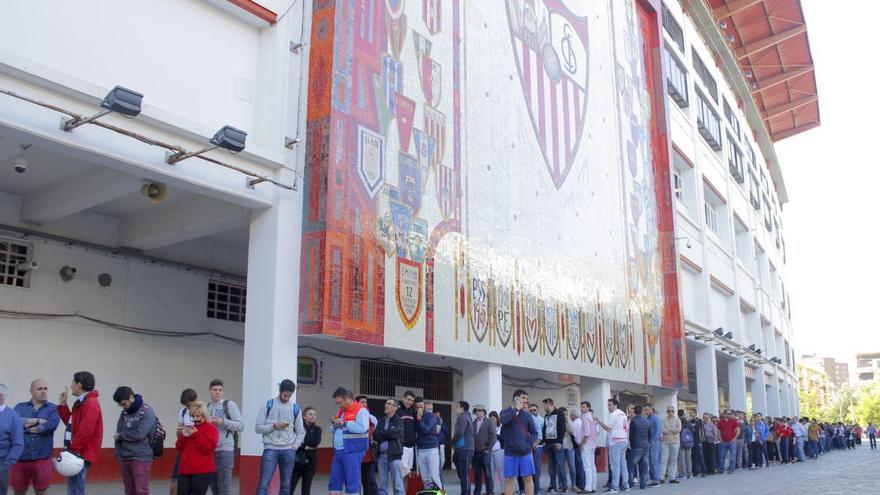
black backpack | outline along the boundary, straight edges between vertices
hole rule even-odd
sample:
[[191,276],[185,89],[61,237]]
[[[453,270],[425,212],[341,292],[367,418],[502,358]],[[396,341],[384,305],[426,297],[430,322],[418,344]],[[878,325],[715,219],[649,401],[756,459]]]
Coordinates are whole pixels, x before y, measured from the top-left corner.
[[[239,450],[239,433],[236,431],[231,431],[227,430],[226,436],[228,437],[231,433],[233,437],[234,446],[234,450]],[[231,419],[229,412],[228,406],[229,400],[224,399],[222,404],[224,419]]]
[[[151,441],[151,446],[153,453],[153,458],[156,459],[160,458],[164,453],[164,442],[166,438],[166,432],[157,415],[156,418],[156,426]],[[150,407],[145,405],[144,407]]]

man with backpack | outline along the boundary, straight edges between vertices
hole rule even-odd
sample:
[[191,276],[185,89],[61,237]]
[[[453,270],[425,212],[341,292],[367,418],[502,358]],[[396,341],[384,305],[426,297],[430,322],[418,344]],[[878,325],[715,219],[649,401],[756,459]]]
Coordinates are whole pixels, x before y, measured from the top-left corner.
[[243,431],[244,425],[243,418],[239,409],[235,402],[224,398],[224,382],[219,379],[213,379],[209,385],[209,389],[211,401],[208,405],[208,409],[211,416],[211,423],[218,429],[218,444],[214,453],[216,472],[211,484],[211,491],[213,495],[229,495],[234,465],[235,451],[238,447],[239,432]]
[[157,418],[154,410],[144,402],[142,396],[136,393],[128,386],[119,386],[113,394],[113,399],[122,410],[118,419],[114,440],[114,444],[124,488],[125,495],[149,495],[150,471],[154,456],[153,443],[157,428]]
[[280,480],[280,493],[285,494],[289,493],[296,451],[305,438],[305,432],[299,406],[291,399],[297,387],[292,380],[284,379],[279,385],[279,394],[262,404],[258,413],[255,428],[256,433],[261,434],[264,448],[261,461],[259,482],[256,495],[267,495],[269,485],[278,467]]

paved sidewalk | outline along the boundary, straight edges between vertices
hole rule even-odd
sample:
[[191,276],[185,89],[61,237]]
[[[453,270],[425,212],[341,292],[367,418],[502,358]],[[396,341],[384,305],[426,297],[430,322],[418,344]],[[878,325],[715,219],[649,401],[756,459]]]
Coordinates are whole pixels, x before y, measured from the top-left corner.
[[[880,478],[877,467],[880,462],[880,450],[871,452],[865,444],[856,450],[837,451],[821,456],[818,461],[809,461],[792,465],[774,465],[769,468],[753,471],[739,471],[731,475],[718,475],[681,481],[679,485],[667,485],[645,490],[646,495],[710,493],[721,493],[728,495],[806,495],[814,494],[832,495],[880,493]],[[123,495],[122,486],[116,483],[98,483],[87,486],[88,495]],[[448,495],[460,495],[456,478],[453,471],[444,471],[443,479],[449,486]],[[326,495],[327,476],[315,476],[312,495]],[[168,494],[168,481],[151,483],[151,492],[156,495]],[[67,492],[62,486],[54,486],[48,491],[48,495],[63,495]],[[600,483],[604,483],[608,476],[600,472]],[[238,495],[236,478],[232,495]],[[542,481],[548,479],[545,470]],[[637,486],[631,493],[640,491]]]

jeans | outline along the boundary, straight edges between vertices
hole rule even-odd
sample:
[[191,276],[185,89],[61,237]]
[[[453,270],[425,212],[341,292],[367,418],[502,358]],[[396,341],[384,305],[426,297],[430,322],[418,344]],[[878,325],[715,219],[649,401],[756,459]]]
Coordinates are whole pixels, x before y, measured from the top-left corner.
[[733,472],[736,468],[736,440],[729,442],[723,442],[719,445],[720,449],[719,456],[719,464],[721,467],[721,472],[723,472],[725,463],[729,458],[728,465],[728,472]]
[[[534,484],[534,492],[537,493],[540,491],[541,483],[541,477],[543,461],[543,446],[537,446],[533,452],[533,461],[535,469],[535,475],[533,476]],[[499,478],[503,480],[503,475]],[[503,470],[499,471],[503,474]]]
[[493,465],[491,451],[485,452],[475,452],[473,456],[473,466],[474,488],[473,495],[481,495],[484,481],[485,479],[486,493],[488,495],[494,494]]
[[649,466],[651,473],[651,477],[652,481],[659,482],[662,476],[661,463],[661,445],[659,439],[651,442],[650,449]]
[[575,460],[575,449],[563,449],[563,456],[565,460],[565,466],[567,466],[568,472],[568,479],[572,487],[576,486],[577,472]]
[[269,486],[277,466],[279,472],[280,486],[279,493],[289,493],[295,455],[295,451],[292,449],[264,449],[261,459],[259,484],[256,493],[258,495],[267,495]]
[[666,478],[669,480],[674,480],[677,476],[677,466],[678,452],[680,445],[676,443],[672,444],[661,444],[661,472],[665,472]]
[[148,495],[150,491],[150,469],[153,461],[120,460],[119,461],[120,472],[123,483],[125,495]]
[[755,441],[750,443],[750,466],[761,467],[764,465],[765,461],[763,454],[762,447],[762,443],[759,441]]
[[548,464],[550,480],[548,487],[550,490],[554,490],[558,487],[563,490],[567,490],[568,486],[566,473],[564,453],[561,448],[557,449],[555,444],[545,445],[545,450],[548,457]]
[[869,441],[870,449],[874,451],[877,447],[876,439],[876,435],[872,434],[873,435],[869,435]]
[[573,476],[573,480],[572,484],[576,486],[579,490],[584,490],[586,480],[584,472],[584,465],[581,452],[581,447],[572,447],[575,455],[575,473]]
[[597,472],[595,462],[595,448],[590,448],[585,445],[581,445],[581,456],[584,467],[585,485],[584,489],[590,491],[595,491],[597,488]]
[[798,459],[802,462],[805,461],[805,453],[804,451],[805,439],[802,435],[802,437],[796,437],[796,450]]
[[378,464],[378,491],[379,495],[387,495],[389,481],[392,483],[393,495],[404,495],[404,489],[402,471],[402,462],[400,459],[389,461],[387,454],[380,454]]
[[234,464],[235,455],[234,451],[215,451],[214,456],[216,469],[214,478],[211,483],[211,491],[213,495],[229,495]]
[[692,452],[692,447],[685,448],[681,446],[678,455],[678,475],[684,477],[693,477]]
[[817,459],[819,454],[819,445],[818,440],[809,440],[809,443],[811,452],[811,456],[813,459]]
[[455,449],[453,453],[453,460],[456,467],[456,471],[460,482],[461,494],[466,495],[470,494],[470,471],[472,459],[474,454],[473,450],[465,449]]
[[646,487],[649,476],[649,467],[650,447],[648,448],[636,448],[631,450],[630,459],[630,463],[635,466],[637,466],[639,485],[641,489],[645,489]]
[[790,457],[789,458],[790,451],[791,437],[786,437],[780,439],[777,446],[780,452],[781,457],[783,463],[789,463]]
[[12,466],[4,463],[0,461],[0,495],[7,495],[8,479],[9,472]]
[[361,475],[362,495],[375,495],[378,490],[376,478],[376,467],[375,462],[362,462],[360,467]]
[[748,454],[745,443],[743,439],[736,439],[736,465],[738,469],[742,469],[748,466]]
[[707,473],[705,459],[704,460],[703,444],[699,442],[695,442],[692,451],[692,464],[694,475],[700,474],[704,475]]
[[87,461],[84,465],[83,470],[76,476],[69,477],[67,483],[68,495],[85,495],[85,484],[87,477],[87,472],[90,466],[90,465]]
[[419,472],[426,487],[430,483],[434,483],[437,487],[442,488],[442,482],[440,476],[440,458],[438,449],[435,448],[431,449],[417,449],[417,461]]
[[613,475],[611,478],[611,489],[618,489],[618,480],[621,479],[623,484],[624,485],[619,488],[624,489],[628,487],[628,480],[627,476],[628,472],[625,452],[626,454],[626,441],[609,446],[609,456],[611,471]]

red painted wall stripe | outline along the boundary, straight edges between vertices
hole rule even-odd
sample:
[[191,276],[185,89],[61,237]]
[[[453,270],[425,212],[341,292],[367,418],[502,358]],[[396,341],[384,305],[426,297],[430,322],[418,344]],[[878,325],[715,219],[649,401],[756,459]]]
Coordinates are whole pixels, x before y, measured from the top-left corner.
[[227,1],[266,22],[270,24],[275,24],[277,21],[277,14],[253,0],[227,0]]

